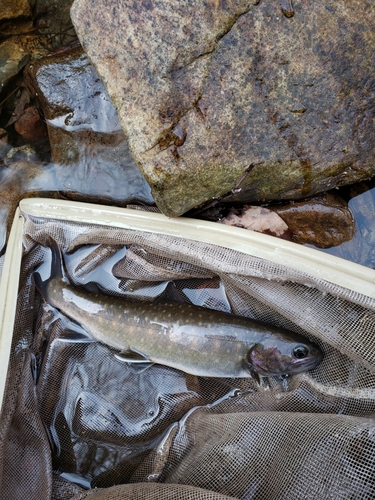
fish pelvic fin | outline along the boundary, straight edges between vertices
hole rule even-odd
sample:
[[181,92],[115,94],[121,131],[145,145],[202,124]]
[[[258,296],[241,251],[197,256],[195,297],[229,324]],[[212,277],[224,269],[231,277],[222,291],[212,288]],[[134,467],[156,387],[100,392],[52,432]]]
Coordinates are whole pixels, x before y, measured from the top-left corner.
[[140,363],[153,363],[149,357],[143,353],[133,348],[129,347],[128,349],[122,351],[115,356],[120,360],[125,362],[137,364]]
[[114,356],[118,359],[123,362],[129,363],[134,371],[141,373],[151,367],[154,363],[148,356],[130,347],[126,350],[122,351]]

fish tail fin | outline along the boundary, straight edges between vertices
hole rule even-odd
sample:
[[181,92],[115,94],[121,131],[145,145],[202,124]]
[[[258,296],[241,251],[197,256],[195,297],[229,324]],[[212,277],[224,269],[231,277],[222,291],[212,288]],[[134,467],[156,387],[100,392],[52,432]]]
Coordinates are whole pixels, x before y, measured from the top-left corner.
[[45,300],[47,297],[47,289],[49,282],[53,279],[66,280],[66,275],[61,251],[56,242],[56,241],[49,237],[49,247],[51,251],[51,262],[49,275],[47,279],[43,280],[39,270],[44,264],[42,263],[39,267],[34,273],[34,282],[37,289]]

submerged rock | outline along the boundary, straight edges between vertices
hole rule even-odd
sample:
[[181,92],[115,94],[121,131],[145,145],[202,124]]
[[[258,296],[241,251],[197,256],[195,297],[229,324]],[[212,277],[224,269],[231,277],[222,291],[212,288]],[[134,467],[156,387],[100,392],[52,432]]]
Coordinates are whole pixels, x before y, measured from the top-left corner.
[[36,142],[41,140],[45,138],[47,134],[46,128],[44,123],[36,107],[31,105],[30,107],[26,108],[20,117],[15,123],[15,129],[26,141],[31,142]]
[[[12,170],[15,165],[17,170],[19,166],[22,172],[22,164],[25,163],[27,167],[30,161],[30,171],[32,171],[32,164],[37,161],[38,156],[36,150],[29,144],[25,144],[25,145],[17,147],[10,148],[7,153],[4,159],[6,166],[11,166]],[[7,201],[2,198],[2,202]],[[17,189],[16,185],[12,186]]]
[[355,229],[355,225],[352,214],[346,202],[340,196],[329,193],[323,195],[317,196],[305,201],[294,202],[283,205],[278,205],[267,207],[271,210],[275,212],[285,221],[292,233],[292,240],[301,244],[311,244],[319,248],[326,248],[339,245],[354,238]]
[[32,95],[36,96],[45,116],[51,147],[52,161],[56,163],[57,185],[73,199],[91,201],[104,203],[125,205],[132,202],[153,203],[150,189],[130,154],[127,141],[118,121],[116,111],[92,66],[80,48],[42,58],[27,66],[25,73],[25,79]]
[[245,202],[304,198],[337,186],[344,185],[374,175],[375,129],[375,66],[374,62],[375,32],[375,9],[371,2],[352,0],[281,1],[267,0],[258,1],[232,0],[227,2],[166,0],[141,2],[110,0],[75,0],[71,13],[80,40],[105,85],[118,112],[121,125],[127,134],[133,155],[149,183],[158,206],[166,214],[176,216],[212,198],[236,191],[230,199]]

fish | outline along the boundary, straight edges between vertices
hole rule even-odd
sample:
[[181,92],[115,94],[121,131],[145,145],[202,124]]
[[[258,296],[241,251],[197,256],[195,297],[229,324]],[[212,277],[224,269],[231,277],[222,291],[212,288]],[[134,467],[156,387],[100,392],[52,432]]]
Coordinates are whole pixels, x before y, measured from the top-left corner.
[[143,366],[156,363],[177,369],[189,374],[204,377],[239,378],[256,378],[301,373],[315,368],[322,360],[322,353],[318,346],[303,336],[276,326],[246,317],[193,305],[189,303],[136,301],[117,297],[107,296],[101,292],[93,293],[71,284],[67,277],[61,252],[57,245],[51,244],[52,255],[50,276],[44,282],[36,269],[34,273],[34,280],[36,287],[46,302],[77,323],[95,339],[119,351],[123,360]]

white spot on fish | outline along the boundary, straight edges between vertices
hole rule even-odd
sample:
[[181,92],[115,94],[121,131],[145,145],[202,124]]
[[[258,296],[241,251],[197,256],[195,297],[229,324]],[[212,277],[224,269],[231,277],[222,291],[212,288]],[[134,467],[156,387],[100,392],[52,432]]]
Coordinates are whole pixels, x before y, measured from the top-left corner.
[[169,325],[170,324],[156,321],[150,321],[151,324],[154,324],[159,326],[160,328],[161,326],[161,330],[158,331],[159,335],[162,334],[166,336],[169,330]]
[[98,304],[76,294],[70,289],[64,288],[62,291],[64,301],[67,303],[71,303],[77,308],[81,309],[86,312],[93,314],[104,313],[105,310],[100,303]]

